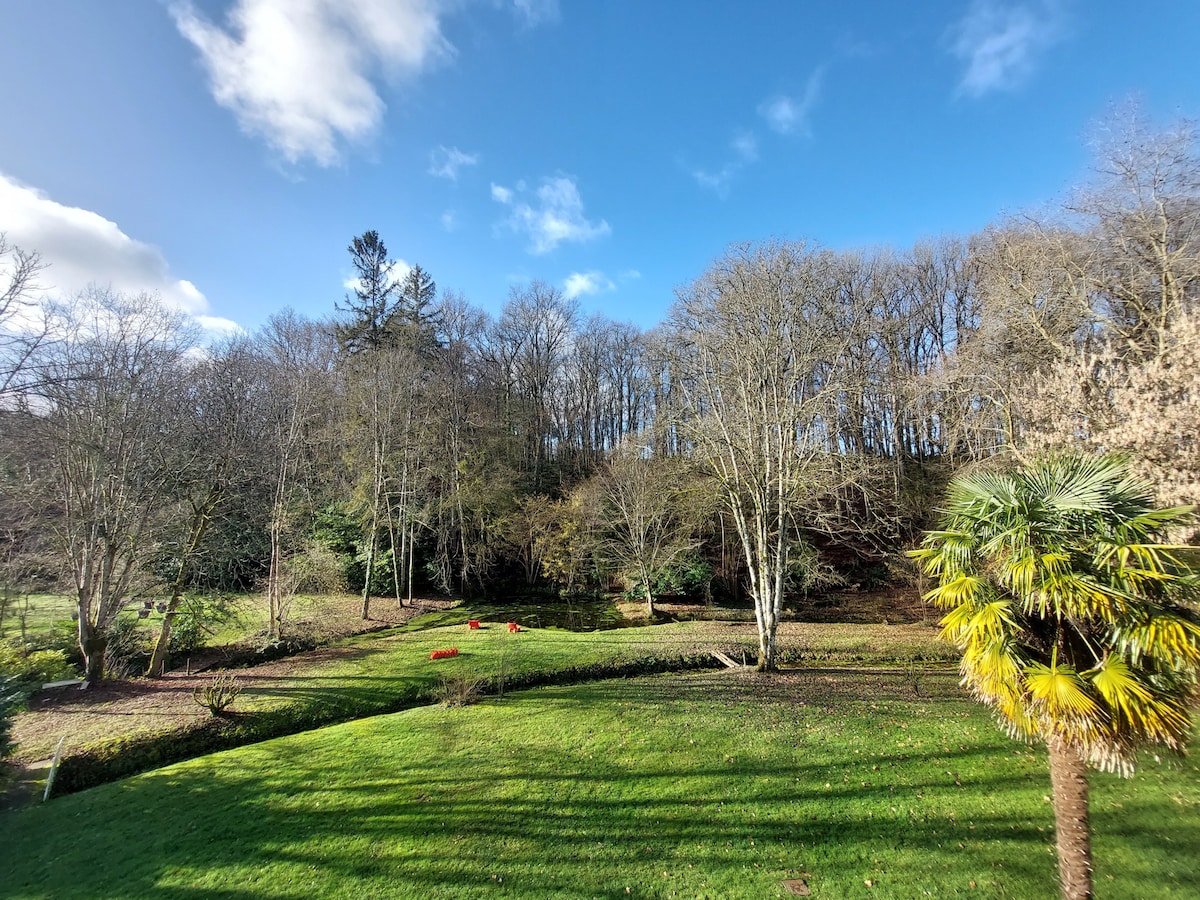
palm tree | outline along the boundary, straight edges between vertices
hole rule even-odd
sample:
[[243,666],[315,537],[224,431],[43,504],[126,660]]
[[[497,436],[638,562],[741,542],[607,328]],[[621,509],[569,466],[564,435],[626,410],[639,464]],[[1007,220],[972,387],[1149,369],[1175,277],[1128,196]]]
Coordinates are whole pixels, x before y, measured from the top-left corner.
[[1092,897],[1087,765],[1131,776],[1139,747],[1154,746],[1181,752],[1190,733],[1189,710],[1200,673],[1200,618],[1192,606],[1200,578],[1189,564],[1196,548],[1165,542],[1169,529],[1191,522],[1191,507],[1155,509],[1150,487],[1132,477],[1127,459],[1065,455],[1036,460],[1012,472],[984,472],[957,477],[951,484],[941,529],[926,534],[921,548],[910,553],[938,583],[925,597],[947,612],[941,622],[943,638],[961,647],[963,682],[979,700],[995,710],[1003,727],[1016,738],[1045,741],[1049,756],[1062,896],[1070,899]]

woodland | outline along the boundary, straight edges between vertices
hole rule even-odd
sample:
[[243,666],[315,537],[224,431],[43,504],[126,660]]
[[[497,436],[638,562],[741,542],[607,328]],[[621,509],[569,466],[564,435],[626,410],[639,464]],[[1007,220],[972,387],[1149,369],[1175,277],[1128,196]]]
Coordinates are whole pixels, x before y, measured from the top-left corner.
[[[260,329],[213,343],[157,299],[98,288],[47,304],[36,290],[44,265],[36,249],[0,244],[0,625],[32,594],[69,596],[83,681],[96,687],[112,673],[123,624],[161,613],[143,671],[162,678],[183,631],[199,634],[220,611],[219,597],[260,592],[268,607],[263,642],[280,641],[297,596],[355,592],[360,619],[434,595],[476,604],[514,596],[549,609],[587,596],[625,595],[652,622],[670,600],[752,610],[751,655],[762,673],[780,668],[782,622],[826,596],[901,587],[948,611],[941,636],[963,651],[963,681],[1015,735],[1044,740],[1051,753],[1064,896],[1091,896],[1085,763],[1127,775],[1143,745],[1183,749],[1200,650],[1194,594],[1192,506],[1200,500],[1200,163],[1195,126],[1183,121],[1165,130],[1119,127],[1097,151],[1093,175],[1055,207],[1008,217],[974,234],[924,240],[908,248],[834,250],[808,240],[763,240],[733,245],[679,288],[664,321],[649,330],[584,312],[559,287],[540,281],[514,286],[496,316],[437,286],[433,272],[397,266],[381,234],[367,229],[348,243],[355,286],[320,319],[281,310]],[[1066,834],[1072,787],[1082,782],[1083,834]]]
[[[0,485],[3,596],[62,589],[77,599],[79,642],[90,680],[102,677],[106,635],[124,608],[151,598],[175,612],[188,592],[265,591],[270,603],[270,632],[276,637],[286,597],[297,592],[358,590],[367,619],[373,595],[411,600],[415,591],[477,597],[503,589],[561,595],[624,589],[653,609],[658,594],[752,602],[761,632],[760,666],[774,667],[772,636],[783,608],[832,587],[876,587],[913,577],[900,552],[916,544],[956,471],[1056,448],[1128,453],[1167,505],[1197,500],[1197,297],[1200,292],[1200,159],[1190,124],[1161,132],[1129,128],[1100,151],[1094,177],[1056,211],[1007,219],[974,235],[927,240],[907,249],[832,250],[808,241],[769,241],[730,246],[708,269],[680,287],[664,322],[650,330],[581,313],[577,302],[543,281],[515,286],[496,317],[445,291],[418,264],[398,277],[382,236],[367,230],[348,246],[358,284],[320,321],[283,310],[257,332],[202,346],[185,320],[150,298],[97,289],[52,307],[32,303],[41,264],[37,251],[2,245],[5,264]],[[173,615],[167,615],[152,671],[160,671]]]

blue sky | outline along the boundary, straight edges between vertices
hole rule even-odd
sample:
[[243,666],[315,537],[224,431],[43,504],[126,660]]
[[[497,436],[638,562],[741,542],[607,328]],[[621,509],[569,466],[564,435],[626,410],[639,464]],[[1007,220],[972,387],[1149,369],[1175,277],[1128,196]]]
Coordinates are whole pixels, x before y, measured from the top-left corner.
[[286,305],[313,316],[330,314],[347,289],[350,239],[368,229],[378,230],[395,259],[424,266],[438,283],[495,314],[513,287],[540,278],[578,297],[582,309],[650,327],[662,318],[678,286],[694,278],[733,241],[804,237],[838,249],[890,244],[903,249],[922,237],[969,233],[1007,214],[1058,200],[1089,173],[1088,134],[1113,105],[1134,96],[1159,124],[1200,114],[1200,68],[1194,64],[1200,2],[1164,0],[1149,14],[1110,0],[775,2],[648,0],[5,0],[0,37],[0,232],[51,263],[41,279],[47,291],[70,295],[92,281],[126,291],[152,290],[217,331],[233,322],[251,330]]

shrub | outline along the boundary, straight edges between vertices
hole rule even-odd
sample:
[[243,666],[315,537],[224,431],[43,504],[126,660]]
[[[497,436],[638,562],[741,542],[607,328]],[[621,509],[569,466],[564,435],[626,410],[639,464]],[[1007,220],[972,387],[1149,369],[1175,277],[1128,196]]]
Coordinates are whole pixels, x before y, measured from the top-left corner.
[[28,692],[37,689],[41,684],[76,677],[76,671],[66,654],[60,650],[36,650],[32,644],[25,644],[15,641],[0,642],[0,676],[11,680],[13,688]]
[[130,677],[141,672],[148,662],[148,649],[149,633],[140,626],[139,618],[122,615],[113,622],[108,631],[108,643],[105,649],[104,662],[106,677],[119,679]]
[[6,757],[12,749],[10,738],[12,717],[23,701],[23,694],[18,688],[16,679],[11,676],[0,676],[0,759]]
[[198,687],[193,690],[193,699],[199,705],[208,709],[212,716],[222,716],[240,693],[241,687],[235,676],[228,674],[222,674],[214,677],[203,688]]
[[482,680],[462,674],[442,676],[437,694],[439,701],[448,706],[464,706],[474,704],[483,692],[484,684]]

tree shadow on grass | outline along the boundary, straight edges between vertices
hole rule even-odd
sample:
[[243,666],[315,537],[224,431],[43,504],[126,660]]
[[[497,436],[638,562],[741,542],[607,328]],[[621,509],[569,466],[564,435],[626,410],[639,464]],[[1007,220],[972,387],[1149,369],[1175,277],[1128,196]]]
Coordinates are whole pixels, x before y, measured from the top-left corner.
[[[828,685],[738,673],[710,673],[676,678],[656,677],[526,692],[514,700],[371,719],[205,758],[77,795],[0,820],[0,869],[13,896],[128,897],[514,896],[539,897],[654,896],[778,897],[781,879],[803,874],[818,895],[839,897],[863,894],[902,897],[974,892],[984,896],[1053,897],[1057,891],[1047,779],[1042,757],[1014,748],[996,734],[958,741],[965,704],[911,699],[897,683],[895,700],[881,697],[878,685],[847,692],[834,715],[793,695],[800,689],[827,696]],[[1141,859],[1131,874],[1099,863],[1099,896],[1195,896],[1186,874],[1164,883],[1172,855],[1200,853],[1200,815],[1177,807],[1163,791],[1133,803],[1137,828],[1109,815],[1099,844]],[[920,733],[927,749],[914,748],[903,719],[926,710],[942,725]],[[1105,784],[1104,790],[1138,790],[1134,786]],[[877,721],[870,704],[886,705]]]

